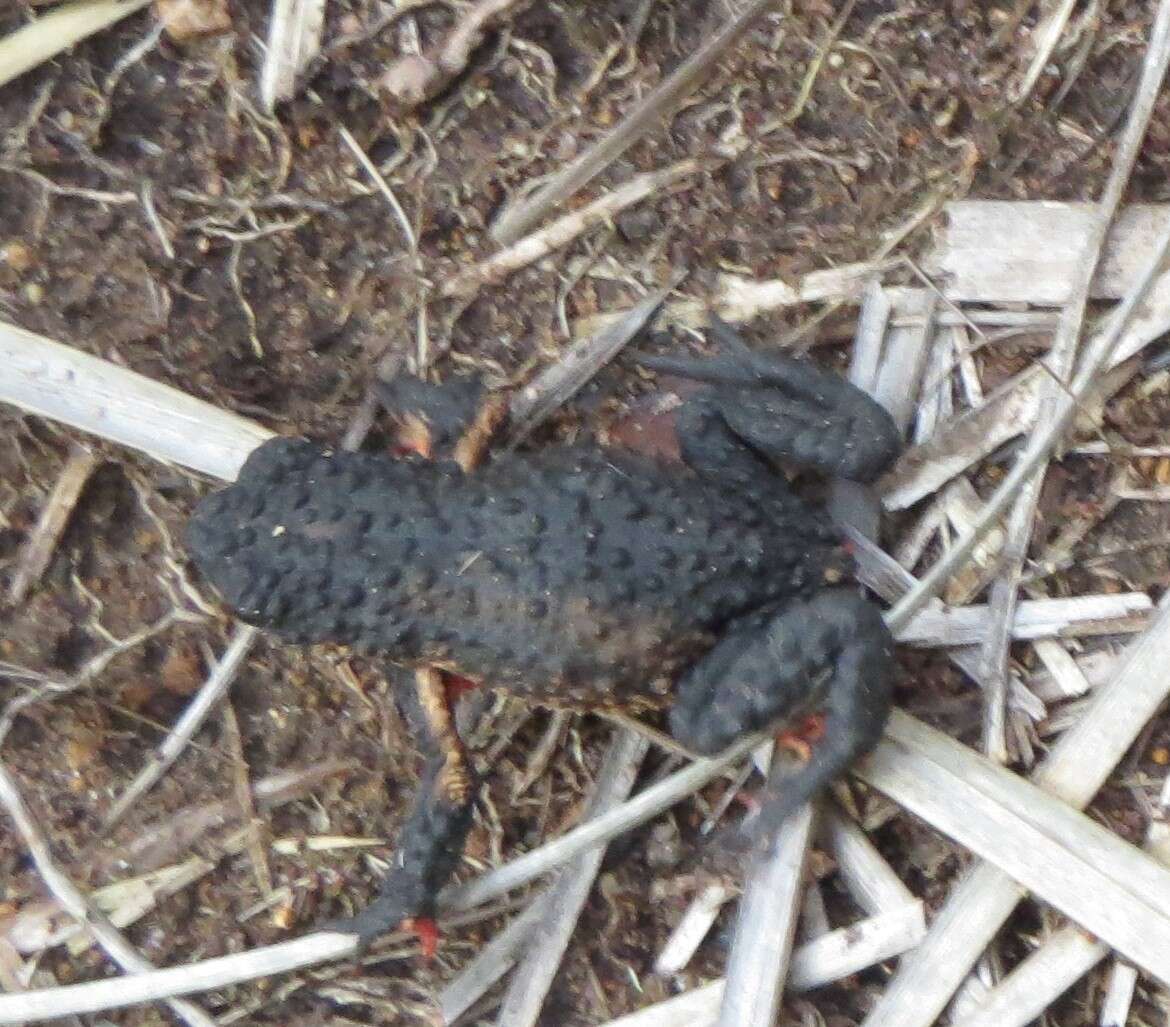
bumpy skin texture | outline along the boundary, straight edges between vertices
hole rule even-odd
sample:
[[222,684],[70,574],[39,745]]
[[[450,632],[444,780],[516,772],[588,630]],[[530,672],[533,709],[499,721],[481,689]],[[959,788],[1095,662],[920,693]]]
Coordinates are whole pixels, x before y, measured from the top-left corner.
[[281,438],[266,443],[249,458],[236,485],[205,500],[190,525],[189,541],[197,563],[242,618],[296,643],[334,641],[385,653],[400,663],[441,666],[541,702],[589,706],[642,699],[663,703],[675,679],[737,619],[793,595],[812,595],[840,544],[835,530],[771,481],[738,487],[584,450],[561,451],[535,457],[500,459],[471,476],[446,463],[326,450],[301,440]]
[[[878,610],[843,583],[851,565],[829,520],[791,494],[770,461],[781,457],[865,481],[877,475],[898,451],[898,434],[887,414],[864,393],[804,362],[760,358],[716,325],[727,354],[713,361],[658,361],[659,368],[707,383],[680,409],[677,433],[688,470],[584,448],[566,448],[535,455],[503,454],[472,474],[451,461],[340,452],[297,439],[275,438],[251,454],[234,485],[205,499],[190,523],[188,539],[197,564],[242,618],[296,643],[339,641],[419,669],[417,701],[406,701],[431,760],[381,899],[347,927],[367,937],[431,911],[435,891],[452,871],[470,820],[470,773],[432,669],[436,667],[544,704],[582,708],[670,704],[673,735],[697,752],[714,753],[742,735],[816,708],[827,711],[826,736],[808,763],[765,800],[758,828],[769,831],[876,742],[888,714],[893,677],[892,641]],[[406,381],[390,391],[396,402],[433,409],[404,411],[414,437],[428,421],[446,443],[477,395],[464,384],[448,390]]]

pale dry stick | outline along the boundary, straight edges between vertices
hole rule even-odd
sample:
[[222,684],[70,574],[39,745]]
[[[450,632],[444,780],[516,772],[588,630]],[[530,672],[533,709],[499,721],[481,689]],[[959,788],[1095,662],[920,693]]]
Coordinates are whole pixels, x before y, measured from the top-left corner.
[[[0,1024],[102,1011],[172,996],[219,988],[352,956],[358,948],[355,935],[319,931],[300,939],[238,954],[122,978],[27,992],[19,996],[0,995]],[[490,901],[541,876],[587,850],[612,839],[660,813],[724,773],[727,767],[746,756],[765,738],[755,734],[736,743],[718,757],[700,760],[643,790],[617,808],[575,828],[546,845],[461,886],[445,889],[439,903],[448,912],[461,913]]]
[[194,699],[188,705],[170,733],[120,797],[116,800],[103,822],[103,827],[107,831],[120,821],[136,801],[158,782],[187,746],[206,718],[226,693],[259,634],[258,630],[247,625],[238,627],[224,653]]
[[[155,969],[101,914],[90,906],[82,894],[56,865],[47,840],[24,803],[17,784],[5,766],[0,763],[0,803],[11,818],[45,885],[65,910],[90,929],[97,943],[115,963],[128,972],[137,973]],[[165,1001],[178,1018],[192,1027],[214,1027],[214,1020],[192,1002],[173,998]]]
[[325,0],[273,0],[266,48],[260,75],[259,91],[262,108],[271,115],[278,101],[290,99],[294,94],[297,77],[317,55],[320,50],[325,10]]
[[[766,850],[753,861],[746,878],[726,973],[726,980],[718,1021],[719,1027],[771,1027],[777,1016],[789,972],[792,949],[804,886],[803,876],[815,825],[815,810],[811,803],[804,806],[785,822]],[[773,762],[772,776],[785,772]]]
[[1040,1018],[1048,1006],[1074,985],[1109,953],[1108,946],[1092,937],[1075,925],[1067,925],[1054,932],[1044,943],[989,992],[984,1002],[976,1012],[954,1021],[954,1027],[1024,1027]]
[[666,120],[691,93],[697,89],[729,50],[769,9],[778,5],[776,0],[752,0],[741,12],[733,16],[723,28],[632,108],[610,132],[557,173],[531,196],[506,210],[490,230],[491,237],[502,246],[511,246],[547,214],[559,206],[617,159],[625,151]]
[[91,448],[73,442],[66,462],[17,561],[9,589],[8,600],[13,606],[21,603],[46,569],[83,489],[101,459]]
[[[1170,655],[1170,610],[1164,608],[1145,634],[1130,646],[1111,680],[1094,691],[1084,715],[1061,737],[1033,776],[1034,781],[1075,808],[1083,808],[1103,784],[1146,723],[1170,693],[1170,679],[1162,672]],[[865,1021],[865,1027],[926,1027],[934,1021],[1025,893],[1019,884],[998,868],[985,862],[968,870],[938,913],[924,945],[904,963]]]
[[[1061,599],[1022,600],[1016,607],[1015,618],[1009,629],[1009,637],[1014,640],[1031,640],[1054,637],[1079,637],[1140,631],[1146,626],[1153,602],[1145,592],[1131,592],[1075,596]],[[979,645],[997,615],[989,605],[977,604],[966,606],[936,606],[919,612],[911,623],[894,635],[900,643],[919,647],[953,647]],[[980,680],[982,671],[977,671],[975,677]],[[868,563],[870,550],[864,557]]]
[[459,973],[446,984],[438,996],[439,1022],[445,1025],[453,1024],[491,989],[516,963],[531,939],[531,933],[545,911],[543,903],[539,897],[529,903],[528,907],[491,939]]
[[681,972],[689,963],[714,924],[723,906],[734,897],[735,891],[726,884],[716,882],[704,887],[691,902],[659,953],[654,965],[655,973],[666,976]]
[[[1051,377],[1041,383],[1036,423],[1041,426],[1054,414],[1057,401],[1065,395],[1066,386],[1072,374],[1083,333],[1091,285],[1105,252],[1106,238],[1118,212],[1153,111],[1153,95],[1144,106],[1136,101],[1100,200],[1094,210],[1070,285],[1069,297],[1062,309],[1045,367]],[[1001,575],[993,585],[988,603],[998,612],[980,652],[984,705],[983,747],[990,757],[1004,764],[1008,758],[1006,729],[1010,627],[1019,598],[1019,589],[1047,468],[1047,459],[1040,460],[1032,476],[1022,482],[1007,524]],[[1062,0],[1065,13],[1050,15],[1057,37],[1072,8],[1071,0]],[[1146,83],[1157,94],[1162,78],[1161,72],[1155,81]]]
[[[793,993],[804,993],[853,975],[871,966],[896,957],[913,948],[926,932],[922,902],[914,901],[908,905],[867,918],[803,944],[794,951],[786,987]],[[609,1022],[605,1027],[713,1027],[717,1023],[725,986],[723,978]]]
[[877,484],[883,505],[889,511],[905,509],[938,492],[956,477],[1019,435],[1025,427],[1034,423],[1041,383],[1039,373],[1025,371],[1004,383],[978,407],[967,411],[946,425],[941,425],[928,440],[907,450]]
[[25,25],[0,40],[0,87],[28,71],[53,58],[82,40],[110,26],[147,5],[151,0],[81,0],[50,12]]
[[[839,303],[859,303],[870,284],[879,283],[882,272],[901,265],[901,261],[892,259],[848,264],[805,274],[794,282],[776,279],[756,280],[728,273],[717,274],[714,288],[708,295],[700,298],[686,297],[674,300],[664,306],[656,322],[660,326],[700,329],[705,327],[712,309],[728,323],[738,324],[750,321],[761,315],[798,304],[831,301]],[[605,312],[581,317],[572,323],[573,337],[596,333],[616,321],[621,314]]]
[[[529,947],[505,995],[497,1021],[498,1027],[535,1027],[540,1018],[543,1005],[600,868],[607,847],[602,845],[578,857],[564,867],[539,902],[542,908],[541,920],[532,928]],[[647,740],[628,730],[618,730],[613,738],[602,764],[586,816],[592,818],[624,801],[632,788],[648,746]]]
[[[881,360],[892,308],[890,297],[879,281],[874,279],[867,284],[862,295],[852,350],[848,378],[854,385],[870,393],[876,388]],[[827,510],[836,523],[849,524],[867,538],[876,539],[880,526],[880,504],[876,501],[872,487],[835,477],[831,482]]]
[[1022,103],[1031,93],[1048,62],[1076,6],[1076,0],[1051,0],[1045,13],[1041,15],[1036,25],[1031,31],[1030,40],[1034,53],[1027,69],[1017,88],[1011,91],[1012,104]]
[[[979,1007],[955,1022],[963,1027],[1024,1027],[1073,986],[1109,953],[1109,947],[1070,924],[1049,936],[1008,976],[987,993]],[[1165,865],[1165,854],[1156,844],[1157,833],[1152,822],[1144,848]],[[1122,974],[1122,993],[1124,997],[1124,982],[1134,970],[1115,960],[1115,967],[1123,966],[1127,973]],[[1126,1017],[1122,1015],[1119,1022],[1124,1025]]]
[[[1028,676],[1027,687],[1045,703],[1060,702],[1085,695],[1096,685],[1104,683],[1112,673],[1115,657],[1112,652],[1105,650],[1082,655],[1079,659],[1072,656],[1064,645],[1051,640],[1036,640],[1034,648],[1043,668]],[[1091,675],[1103,664],[1107,668],[1094,679]]]
[[[1055,327],[1058,317],[1058,313],[1042,310],[965,310],[958,312],[947,309],[936,311],[935,322],[938,327],[967,327],[971,324],[993,328],[1016,329],[1026,334],[1051,332]],[[891,319],[891,327],[910,327],[920,322],[920,315],[905,312],[899,302],[895,306],[896,312]],[[966,348],[959,351],[966,353]]]
[[1108,441],[1096,440],[1083,442],[1068,448],[1066,455],[1137,458],[1144,457],[1163,457],[1170,456],[1170,445],[1132,446],[1122,439]]
[[1130,1011],[1138,976],[1137,971],[1130,965],[1115,959],[1111,966],[1098,1022],[1099,1027],[1125,1027],[1130,1021]]
[[1060,800],[898,710],[893,711],[886,734],[873,753],[854,768],[859,777],[981,857],[996,863],[1005,873],[1109,944],[1159,981],[1170,981],[1170,870]]
[[[940,278],[947,298],[964,303],[1026,303],[1032,306],[1062,307],[1069,299],[1096,205],[1088,202],[965,200],[948,203],[939,231],[938,241],[927,261],[927,269]],[[1114,300],[1124,297],[1143,273],[1148,255],[1170,227],[1170,204],[1131,204],[1122,209],[1106,243],[1106,256],[1092,284],[1093,299]]]
[[1170,486],[1156,486],[1148,488],[1140,488],[1118,487],[1114,489],[1114,495],[1120,499],[1135,501],[1154,502],[1163,502],[1170,501]]
[[893,629],[898,630],[932,597],[942,588],[948,578],[970,554],[983,536],[995,526],[1024,483],[1047,459],[1073,421],[1079,404],[1091,389],[1100,369],[1106,364],[1125,328],[1155,277],[1159,274],[1170,251],[1170,232],[1151,260],[1148,271],[1136,288],[1121,304],[1107,326],[1090,341],[1083,359],[1067,391],[1060,394],[1051,421],[1034,432],[1024,450],[988,501],[976,522],[931,568],[889,614],[887,621]]
[[713,169],[722,162],[718,159],[701,159],[687,158],[666,168],[636,175],[622,185],[578,210],[566,214],[549,225],[444,281],[436,292],[444,298],[473,296],[483,285],[498,283],[514,272],[539,260],[576,239],[580,235],[608,220],[625,209],[696,174]]
[[261,425],[129,370],[12,325],[0,322],[0,399],[36,415],[48,417],[143,452],[162,461],[174,463],[226,480],[233,480],[250,451],[275,434]]
[[826,803],[822,812],[819,829],[826,847],[834,853],[838,866],[838,871],[850,893],[862,909],[871,916],[907,908],[917,901],[915,897],[872,844],[863,830],[834,803]]

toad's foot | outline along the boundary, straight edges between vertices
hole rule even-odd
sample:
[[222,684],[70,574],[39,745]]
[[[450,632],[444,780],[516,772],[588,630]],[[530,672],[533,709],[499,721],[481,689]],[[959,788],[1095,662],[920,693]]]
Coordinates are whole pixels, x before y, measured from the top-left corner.
[[764,791],[760,813],[740,833],[743,845],[771,836],[787,818],[876,744],[888,719],[894,675],[893,641],[878,608],[848,588],[823,591],[809,599],[793,600],[769,612],[753,616],[719,642],[681,681],[670,721],[673,736],[689,748],[705,754],[716,754],[741,736],[825,708],[825,737],[812,749],[806,763]]

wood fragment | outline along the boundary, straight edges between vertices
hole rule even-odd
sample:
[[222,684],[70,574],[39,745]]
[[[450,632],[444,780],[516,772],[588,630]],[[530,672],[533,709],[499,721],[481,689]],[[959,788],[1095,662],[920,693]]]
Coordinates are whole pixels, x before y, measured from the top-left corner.
[[455,274],[440,284],[436,294],[444,298],[473,296],[482,286],[499,283],[518,270],[534,263],[611,218],[623,210],[679,183],[688,178],[717,166],[718,161],[685,159],[666,168],[633,176],[629,181],[578,210],[567,213],[539,231],[529,235],[478,263]]
[[[726,973],[726,987],[723,994],[718,1021],[719,1027],[770,1027],[775,1021],[784,992],[804,887],[803,877],[815,824],[815,809],[810,803],[787,819],[766,850],[755,859],[747,872]],[[775,760],[772,775],[778,773]]]
[[656,973],[667,976],[680,972],[686,967],[711,929],[724,905],[734,896],[734,891],[727,885],[717,882],[704,887],[689,905],[680,921],[671,933],[655,961],[654,968]]
[[297,79],[320,51],[325,11],[325,0],[273,0],[266,49],[260,75],[259,93],[263,108],[271,114],[278,102],[290,99],[294,96]]
[[[542,917],[532,928],[526,954],[504,998],[498,1019],[499,1027],[536,1027],[546,996],[560,965],[585,902],[591,890],[605,854],[606,846],[600,845],[566,864],[540,901]],[[619,804],[629,795],[649,744],[642,738],[626,729],[616,733],[606,754],[585,816],[593,818]]]
[[[898,956],[914,947],[925,931],[923,905],[916,901],[897,910],[885,912],[832,932],[797,948],[793,955],[787,988],[794,993],[806,992],[852,975],[868,967]],[[725,982],[721,979],[704,986],[609,1022],[605,1027],[713,1027],[717,1023]]]
[[[867,1017],[865,1027],[927,1027],[935,1021],[954,992],[1025,893],[1015,881],[991,864],[980,864],[968,870],[939,911],[921,948],[903,965]],[[1144,726],[1170,692],[1170,679],[1160,672],[1170,657],[1170,611],[1162,610],[1145,634],[1129,647],[1113,679],[1093,693],[1087,712],[1062,736],[1032,779],[1076,808],[1084,807],[1116,766]]]
[[50,11],[0,39],[0,87],[28,71],[50,60],[79,42],[147,6],[150,0],[81,0]]
[[895,711],[884,739],[873,753],[854,769],[859,776],[961,844],[995,864],[1043,900],[1055,906],[1160,981],[1170,982],[1170,871],[1064,803],[905,714]]
[[1041,1016],[1048,1007],[1073,986],[1108,954],[1108,946],[1092,937],[1076,926],[1069,925],[1058,930],[986,995],[985,1001],[978,1011],[955,1021],[955,1027],[1025,1027]]
[[18,327],[0,321],[0,364],[6,371],[0,378],[0,400],[143,452],[164,462],[172,462],[215,477],[231,481],[251,451],[274,434],[256,423],[129,370]]
[[1114,960],[1111,965],[1103,998],[1098,1023],[1099,1027],[1125,1027],[1130,1021],[1130,1009],[1136,987],[1138,975],[1133,967],[1119,960]]
[[31,588],[38,582],[48,566],[62,534],[90,477],[101,460],[91,448],[73,442],[67,460],[24,547],[19,555],[9,588],[8,601],[14,605],[23,602]]
[[[1147,594],[1137,592],[1076,596],[1059,599],[1025,600],[1017,605],[1009,637],[1015,640],[1028,640],[1049,637],[1072,637],[1140,631],[1146,626],[1148,613],[1154,605]],[[910,624],[896,634],[897,639],[904,644],[926,647],[976,646],[983,639],[994,620],[994,614],[988,605],[959,607],[935,606],[920,612]]]
[[[1034,306],[1060,306],[1068,302],[1094,218],[1095,204],[1083,203],[962,200],[947,204],[937,243],[926,261],[928,270],[941,276],[944,294],[955,301],[979,303],[1022,303]],[[1144,268],[1146,256],[1153,251],[1170,227],[1170,205],[1133,205],[1121,210],[1105,241],[1103,261],[1091,281],[1091,299],[1119,299],[1128,293]],[[1170,286],[1170,276],[1163,276],[1152,292],[1156,296]]]

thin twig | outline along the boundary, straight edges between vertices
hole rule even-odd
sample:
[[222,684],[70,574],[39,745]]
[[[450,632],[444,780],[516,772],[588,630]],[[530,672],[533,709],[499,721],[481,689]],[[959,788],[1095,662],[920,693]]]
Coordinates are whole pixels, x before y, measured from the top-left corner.
[[510,274],[541,259],[630,206],[697,174],[717,166],[721,161],[687,158],[661,170],[638,174],[622,185],[578,210],[566,214],[543,229],[528,236],[444,281],[437,290],[440,297],[469,297],[482,286],[502,281]]
[[11,403],[29,412],[51,418],[143,452],[165,462],[173,462],[225,480],[233,480],[250,452],[274,433],[259,424],[132,371],[18,327],[0,321],[0,401]]
[[[540,922],[533,927],[526,956],[504,998],[498,1020],[499,1027],[535,1027],[540,1017],[541,1009],[604,857],[606,846],[597,846],[566,865],[540,901],[543,912]],[[586,816],[595,817],[621,803],[629,794],[648,746],[645,740],[631,731],[623,730],[616,733],[602,764]]]
[[[88,904],[85,898],[55,863],[47,840],[33,819],[22,798],[16,783],[6,768],[0,763],[0,803],[13,821],[45,885],[65,910],[90,929],[96,941],[112,960],[129,973],[140,973],[154,970],[153,966],[116,930],[102,914]],[[181,999],[171,998],[166,1000],[173,1012],[191,1027],[214,1027],[214,1020],[192,1003]],[[34,1019],[35,1013],[19,1014],[23,1018]],[[24,996],[17,994],[14,998],[19,1002]]]
[[88,447],[75,442],[70,448],[70,454],[18,559],[9,589],[8,601],[14,605],[21,603],[33,585],[37,583],[47,567],[83,489],[100,461],[98,454]]
[[533,195],[506,211],[491,229],[491,236],[502,245],[510,245],[526,233],[549,212],[560,205],[607,167],[631,146],[659,125],[688,96],[697,89],[730,48],[771,8],[777,5],[777,0],[753,0],[738,14],[733,16],[722,29],[639,102],[610,132],[555,175]]
[[249,626],[241,626],[237,630],[223,655],[194,699],[187,707],[173,729],[119,799],[115,801],[104,822],[107,831],[121,820],[135,802],[158,782],[187,746],[206,718],[226,693],[236,673],[258,636],[257,630]]

